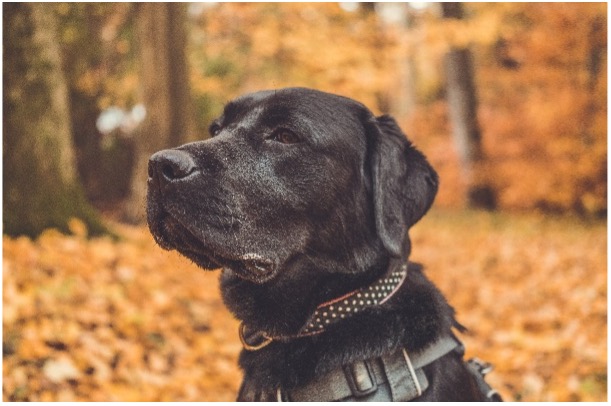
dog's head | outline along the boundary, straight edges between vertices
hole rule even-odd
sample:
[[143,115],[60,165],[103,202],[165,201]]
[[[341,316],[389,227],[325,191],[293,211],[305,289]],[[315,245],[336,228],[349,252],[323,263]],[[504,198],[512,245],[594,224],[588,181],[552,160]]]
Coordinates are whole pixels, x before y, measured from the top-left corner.
[[150,158],[147,213],[150,230],[161,248],[177,250],[203,268],[223,268],[242,280],[259,285],[268,283],[291,271],[292,264],[307,262],[319,272],[347,274],[363,272],[382,256],[407,258],[409,250],[408,228],[421,218],[431,205],[437,190],[437,176],[422,154],[412,147],[393,119],[387,116],[376,118],[362,104],[347,98],[304,88],[289,88],[245,95],[227,104],[222,115],[210,127],[211,139],[192,143],[156,153]]

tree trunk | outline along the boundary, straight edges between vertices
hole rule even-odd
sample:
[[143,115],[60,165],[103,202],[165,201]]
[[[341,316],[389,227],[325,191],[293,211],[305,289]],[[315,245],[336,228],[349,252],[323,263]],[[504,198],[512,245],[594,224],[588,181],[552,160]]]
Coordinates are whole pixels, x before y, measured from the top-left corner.
[[[377,22],[377,27],[371,34],[371,40],[373,44],[373,53],[372,62],[375,68],[379,69],[384,65],[387,52],[384,48],[384,43],[383,39],[384,33],[384,27],[379,20],[379,16],[376,16]],[[387,89],[382,88],[375,91],[376,107],[382,114],[390,114],[392,106],[392,103]],[[376,7],[375,2],[363,2],[359,4],[361,13],[364,18],[368,18],[368,16],[376,14]]]
[[25,234],[33,237],[41,233],[45,228],[52,227],[69,232],[68,222],[71,217],[81,218],[88,227],[91,234],[98,234],[105,231],[95,212],[86,200],[76,175],[75,160],[71,137],[70,119],[66,82],[63,76],[54,15],[51,8],[43,3],[3,3],[4,62],[3,77],[4,106],[3,136],[3,219],[4,233],[11,235]]
[[[447,82],[447,95],[454,140],[461,163],[463,174],[467,188],[467,205],[472,208],[481,208],[490,210],[496,208],[496,194],[486,179],[486,172],[483,168],[484,158],[481,143],[481,134],[477,118],[477,101],[471,52],[468,48],[457,49],[453,47],[446,56],[444,65]],[[449,19],[463,19],[463,8],[462,3],[441,3],[443,17]]]
[[[123,65],[131,65],[132,56],[120,58],[116,49],[120,45],[121,32],[130,30],[133,25],[133,3],[70,3],[69,6],[54,6],[56,10],[63,9],[58,15],[58,25],[60,36],[64,33],[66,38],[61,45],[61,54],[68,87],[68,96],[70,103],[72,133],[78,173],[87,198],[93,206],[103,209],[112,209],[128,196],[133,165],[133,143],[131,137],[120,130],[116,130],[110,134],[102,134],[96,126],[96,122],[104,109],[100,102],[106,94],[105,85],[116,82]],[[83,86],[83,78],[88,78],[88,85]]]
[[194,124],[189,86],[188,66],[186,59],[186,50],[187,38],[186,31],[187,17],[185,4],[177,3],[139,3],[137,13],[137,36],[139,43],[140,77],[142,99],[146,108],[146,117],[137,136],[135,156],[135,165],[130,194],[125,211],[125,220],[134,223],[142,223],[145,219],[146,193],[148,173],[148,159],[155,152],[162,149],[176,146],[194,139]]

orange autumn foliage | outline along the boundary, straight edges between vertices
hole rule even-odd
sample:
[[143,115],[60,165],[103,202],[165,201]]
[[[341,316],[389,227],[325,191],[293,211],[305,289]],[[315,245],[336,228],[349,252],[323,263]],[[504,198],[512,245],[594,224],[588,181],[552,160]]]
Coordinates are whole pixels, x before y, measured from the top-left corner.
[[[208,126],[227,101],[245,92],[288,86],[307,86],[357,99],[377,113],[391,113],[439,170],[442,183],[437,204],[449,207],[464,206],[465,187],[452,137],[445,96],[445,81],[442,68],[444,54],[453,46],[468,46],[473,54],[475,82],[479,103],[478,113],[486,161],[481,168],[497,193],[500,210],[574,212],[596,218],[606,214],[607,118],[607,3],[465,3],[465,20],[457,21],[440,18],[439,6],[432,2],[424,9],[416,9],[406,4],[375,4],[375,11],[364,4],[351,12],[339,3],[214,3],[190,5],[188,59],[191,89],[199,135],[205,138]],[[138,43],[133,33],[134,4],[61,4],[54,6],[60,18],[69,78],[74,88],[94,99],[99,107],[114,105],[129,107],[139,102],[137,58]],[[91,36],[100,44],[90,47]]]
[[441,19],[434,5],[421,12],[406,7],[394,11],[406,14],[400,24],[388,24],[375,14],[362,11],[347,12],[337,4],[272,3],[224,4],[207,7],[196,20],[191,49],[192,83],[196,98],[206,101],[209,118],[218,113],[224,102],[244,92],[287,86],[308,86],[358,99],[377,112],[389,112],[395,115],[406,132],[431,160],[440,173],[441,187],[438,204],[455,207],[463,205],[464,186],[451,135],[441,66],[444,55],[451,46],[469,46],[473,50],[477,92],[479,97],[479,118],[487,162],[482,166],[497,193],[500,209],[570,212],[596,216],[606,213],[606,79],[606,3],[475,3],[466,5],[467,16],[463,22]]

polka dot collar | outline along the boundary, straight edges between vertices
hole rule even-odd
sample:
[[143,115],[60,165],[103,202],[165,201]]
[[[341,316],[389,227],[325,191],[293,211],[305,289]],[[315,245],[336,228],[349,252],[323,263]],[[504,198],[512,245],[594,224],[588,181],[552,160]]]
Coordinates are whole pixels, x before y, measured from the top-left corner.
[[338,321],[371,307],[382,304],[389,300],[400,287],[405,279],[407,274],[407,265],[403,265],[400,269],[385,275],[369,286],[352,292],[328,302],[321,304],[307,322],[300,332],[300,335],[312,335],[322,332],[328,326]]
[[343,296],[319,305],[299,333],[293,336],[273,337],[262,331],[249,331],[244,323],[240,324],[239,334],[241,342],[246,350],[255,351],[265,347],[273,341],[283,341],[318,334],[324,331],[326,327],[369,308],[386,303],[399,289],[407,277],[407,263],[398,270],[389,272],[369,286],[349,293]]

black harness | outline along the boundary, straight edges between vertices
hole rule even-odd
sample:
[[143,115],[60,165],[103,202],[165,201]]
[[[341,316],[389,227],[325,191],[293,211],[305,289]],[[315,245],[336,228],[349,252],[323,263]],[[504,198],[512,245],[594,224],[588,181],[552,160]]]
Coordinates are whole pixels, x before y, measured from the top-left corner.
[[[404,348],[381,357],[358,362],[332,370],[306,385],[292,390],[277,389],[276,394],[277,401],[317,401],[321,402],[334,401],[407,401],[414,400],[421,396],[428,387],[429,382],[423,368],[452,351],[459,353],[462,357],[464,350],[463,344],[454,337],[447,336],[440,339],[420,352],[409,354]],[[484,363],[477,359],[472,359],[467,362],[468,369],[475,379],[480,390],[485,397],[487,401],[502,401],[500,395],[486,383],[484,376],[493,369],[490,364]]]

